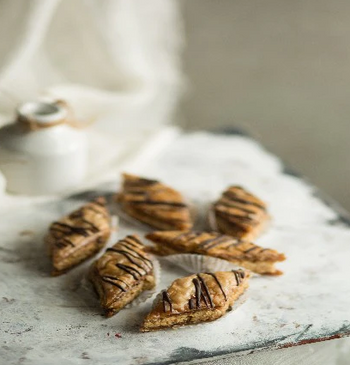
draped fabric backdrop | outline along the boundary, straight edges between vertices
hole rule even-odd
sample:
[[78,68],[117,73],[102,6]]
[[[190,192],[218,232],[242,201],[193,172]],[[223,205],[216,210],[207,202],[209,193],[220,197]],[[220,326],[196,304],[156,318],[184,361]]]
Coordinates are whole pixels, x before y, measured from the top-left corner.
[[177,2],[172,0],[29,0],[23,1],[1,0],[0,5],[0,109],[2,121],[6,121],[13,113],[14,106],[21,101],[32,100],[41,95],[63,98],[69,101],[80,118],[99,119],[112,116],[115,124],[126,126],[148,124],[153,126],[169,120],[176,102],[181,82],[179,57],[182,43],[182,31]]
[[[90,127],[85,129],[89,137],[90,155],[89,173],[85,182],[91,186],[110,178],[115,165],[121,162],[125,157],[136,153],[141,146],[173,119],[173,113],[182,90],[181,57],[183,34],[178,2],[174,0],[28,0],[24,1],[0,0],[0,125],[13,120],[15,108],[19,103],[44,97],[64,99],[70,103],[77,119]],[[0,196],[4,189],[5,183],[0,171]]]

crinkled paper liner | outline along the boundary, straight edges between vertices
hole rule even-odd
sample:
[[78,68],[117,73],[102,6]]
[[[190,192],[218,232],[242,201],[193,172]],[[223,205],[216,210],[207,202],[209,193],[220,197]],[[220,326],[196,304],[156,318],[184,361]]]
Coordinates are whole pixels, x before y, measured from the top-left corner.
[[241,268],[245,270],[244,268],[225,260],[213,257],[203,255],[195,254],[175,254],[163,257],[164,261],[165,260],[180,267],[186,271],[190,273],[211,272],[236,270]]
[[113,242],[117,239],[119,227],[119,222],[120,224],[119,218],[117,215],[113,215],[112,214],[110,223],[111,227],[111,234],[108,240],[107,247],[108,245],[108,243]]
[[[144,291],[130,303],[123,308],[132,308],[144,302],[150,298],[154,296],[154,294],[158,291],[158,287],[160,282],[161,274],[161,267],[159,262],[153,255],[149,255],[152,261],[153,265],[153,270],[155,278],[155,285],[153,289]],[[89,296],[92,296],[96,298],[96,293],[94,289],[93,285],[89,279],[89,273],[85,274],[81,281],[81,288],[89,294]]]

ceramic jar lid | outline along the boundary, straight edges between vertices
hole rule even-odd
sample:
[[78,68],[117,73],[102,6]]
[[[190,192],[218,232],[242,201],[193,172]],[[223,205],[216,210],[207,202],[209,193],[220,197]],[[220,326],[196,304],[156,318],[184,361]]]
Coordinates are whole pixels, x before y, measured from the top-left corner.
[[67,122],[68,114],[68,106],[65,102],[61,101],[57,101],[52,103],[38,101],[40,102],[27,102],[21,105],[17,109],[18,121],[26,123],[33,129],[45,128]]
[[17,110],[17,121],[0,129],[0,170],[6,178],[8,191],[17,193],[33,195],[60,193],[76,187],[82,182],[86,174],[87,166],[87,155],[88,151],[86,137],[83,130],[74,128],[70,125],[71,111],[68,105],[63,101],[47,102],[39,101],[35,102],[27,102],[19,106]]

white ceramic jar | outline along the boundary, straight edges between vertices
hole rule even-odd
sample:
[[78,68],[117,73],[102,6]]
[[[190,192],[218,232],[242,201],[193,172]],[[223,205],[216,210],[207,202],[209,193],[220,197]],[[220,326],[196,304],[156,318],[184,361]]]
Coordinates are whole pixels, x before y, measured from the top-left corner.
[[87,143],[85,133],[81,130],[75,129],[68,124],[69,110],[66,104],[62,102],[47,103],[43,102],[29,102],[21,105],[17,110],[18,116],[16,122],[0,129],[0,170],[6,178],[7,191],[15,193],[34,195],[48,194],[65,192],[81,183],[85,176],[87,168]]

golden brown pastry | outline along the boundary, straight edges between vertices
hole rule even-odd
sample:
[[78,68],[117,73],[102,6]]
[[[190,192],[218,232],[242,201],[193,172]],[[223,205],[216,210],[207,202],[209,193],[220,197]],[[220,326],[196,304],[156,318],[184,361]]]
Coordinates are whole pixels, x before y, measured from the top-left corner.
[[219,200],[214,203],[212,213],[214,222],[216,227],[211,227],[220,232],[249,241],[254,240],[264,229],[269,220],[269,216],[266,209],[266,204],[255,196],[251,194],[241,187],[237,186],[232,186],[225,190]]
[[163,230],[189,230],[192,226],[192,222],[189,208],[180,193],[173,189],[155,180],[151,180],[127,174],[123,174],[124,180],[122,190],[118,196],[118,200],[123,210],[132,217],[152,227]]
[[198,232],[166,231],[168,232],[157,231],[146,235],[146,238],[157,244],[152,251],[159,255],[163,256],[180,253],[195,253],[215,257],[226,260],[260,274],[278,275],[283,273],[274,267],[276,262],[286,260],[284,255],[274,250],[258,246],[253,243],[215,232]]
[[107,317],[112,316],[136,298],[140,294],[144,291],[152,289],[155,285],[155,279],[153,269],[153,264],[149,256],[145,251],[145,247],[139,240],[137,236],[133,235],[126,237],[118,242],[112,247],[107,249],[105,253],[92,265],[90,272],[90,278],[100,298],[100,302],[105,311]]
[[243,270],[233,270],[233,271],[209,273],[201,273],[177,279],[173,282],[167,290],[163,290],[156,298],[151,312],[145,318],[141,331],[145,332],[203,322],[213,321],[223,316],[233,305],[236,300],[245,290],[248,286],[248,282],[250,274]]
[[111,232],[110,216],[106,206],[106,200],[102,197],[100,197],[68,215],[63,217],[58,221],[52,223],[49,228],[49,232],[46,238],[53,267],[52,275],[56,276],[64,273],[85,260],[89,258],[102,249],[109,237]]

